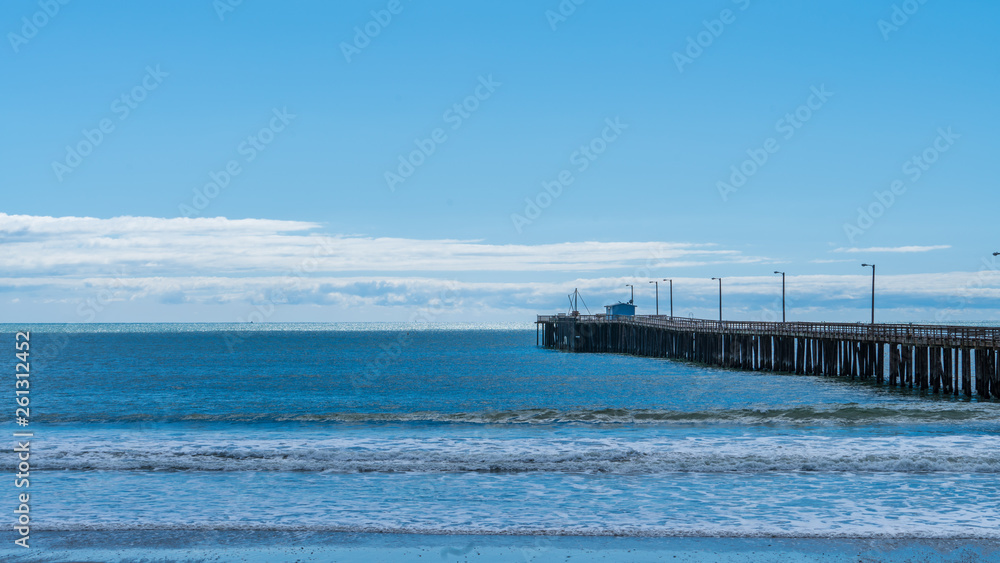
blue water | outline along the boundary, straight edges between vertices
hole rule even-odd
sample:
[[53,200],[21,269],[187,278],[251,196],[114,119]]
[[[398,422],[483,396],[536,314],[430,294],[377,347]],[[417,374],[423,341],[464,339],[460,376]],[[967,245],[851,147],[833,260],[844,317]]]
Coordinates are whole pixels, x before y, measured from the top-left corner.
[[[39,325],[32,328],[32,529],[41,532],[195,530],[455,534],[523,534],[727,537],[867,537],[1000,538],[1000,403],[936,396],[837,379],[729,371],[663,360],[609,355],[574,355],[535,348],[534,329],[409,325],[271,325],[253,328],[219,325]],[[0,325],[12,359],[15,326]],[[12,472],[12,454],[0,460]]]

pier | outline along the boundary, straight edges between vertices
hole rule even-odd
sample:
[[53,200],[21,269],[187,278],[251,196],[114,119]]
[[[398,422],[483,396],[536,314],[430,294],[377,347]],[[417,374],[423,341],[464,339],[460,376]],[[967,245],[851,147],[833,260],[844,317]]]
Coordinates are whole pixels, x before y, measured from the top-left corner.
[[976,396],[983,399],[1000,397],[1000,328],[938,325],[715,321],[651,315],[538,315],[536,323],[536,343],[541,346],[571,352],[614,353],[674,359],[733,369],[805,375],[842,377],[945,394]]

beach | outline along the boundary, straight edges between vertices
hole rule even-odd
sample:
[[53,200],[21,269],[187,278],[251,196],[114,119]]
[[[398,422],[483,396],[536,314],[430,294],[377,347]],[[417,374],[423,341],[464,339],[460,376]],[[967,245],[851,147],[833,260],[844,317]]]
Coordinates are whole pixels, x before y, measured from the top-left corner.
[[222,325],[58,325],[32,327],[35,353],[31,494],[31,556],[15,545],[0,552],[11,561],[102,561],[143,559],[170,561],[508,561],[983,560],[996,559],[1000,537],[998,403],[841,379],[726,370],[673,361],[606,354],[571,354],[535,348],[532,331],[517,327],[303,324],[252,329]]

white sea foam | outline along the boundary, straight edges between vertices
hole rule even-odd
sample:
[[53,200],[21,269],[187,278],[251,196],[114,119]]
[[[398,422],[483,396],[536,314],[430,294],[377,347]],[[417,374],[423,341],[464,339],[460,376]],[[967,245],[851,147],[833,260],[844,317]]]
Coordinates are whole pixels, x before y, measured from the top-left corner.
[[161,419],[148,414],[115,415],[107,413],[96,415],[92,413],[60,417],[59,423],[90,422],[111,423],[156,422],[297,423],[433,423],[535,425],[546,424],[739,425],[854,426],[872,425],[949,424],[966,426],[970,424],[1000,425],[1000,404],[992,402],[963,402],[945,401],[878,404],[838,404],[689,411],[662,409],[634,409],[614,408],[565,410],[542,408],[469,412],[410,411],[406,412],[339,412],[279,415],[264,413],[243,412],[223,414],[189,414]]
[[542,472],[632,474],[651,474],[681,472],[721,473],[726,472],[933,472],[1000,473],[1000,436],[980,434],[846,437],[817,435],[775,436],[588,436],[465,436],[379,437],[273,438],[214,435],[177,439],[161,437],[108,439],[87,435],[38,444],[38,470],[189,471],[294,471],[343,473],[364,472]]
[[[447,472],[357,472],[213,471],[38,471],[37,486],[49,499],[39,506],[38,530],[280,530],[452,534],[534,534],[668,536],[901,537],[1000,537],[1000,508],[995,501],[998,488],[996,473],[802,472],[712,472],[621,475],[536,472],[529,473]],[[743,451],[768,444],[750,441],[737,449]],[[710,442],[688,446],[696,451],[720,444]]]
[[532,536],[635,537],[795,538],[924,539],[1000,539],[1000,529],[977,528],[971,529],[964,525],[938,526],[923,529],[910,523],[847,527],[834,530],[826,529],[789,528],[779,524],[762,524],[735,528],[706,524],[678,525],[670,528],[650,526],[576,526],[570,527],[514,526],[497,529],[486,526],[390,526],[375,524],[288,524],[257,522],[207,522],[185,523],[134,522],[126,523],[99,523],[80,521],[67,521],[55,523],[43,523],[33,527],[35,531],[54,532],[93,531],[250,531],[362,533],[436,535]]

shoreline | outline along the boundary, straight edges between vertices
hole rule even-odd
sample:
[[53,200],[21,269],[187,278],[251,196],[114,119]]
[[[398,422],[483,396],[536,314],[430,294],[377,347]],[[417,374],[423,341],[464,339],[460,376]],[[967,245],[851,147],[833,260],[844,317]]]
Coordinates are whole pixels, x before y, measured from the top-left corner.
[[615,561],[733,562],[742,561],[842,561],[848,558],[857,561],[1000,561],[1000,539],[866,538],[667,537],[442,535],[298,532],[89,531],[85,532],[40,532],[32,538],[31,548],[0,547],[0,557],[9,562],[122,561],[145,559],[192,562],[214,560],[241,561],[252,563],[292,560],[301,562],[452,561],[510,562],[515,561],[566,561],[580,562]]

